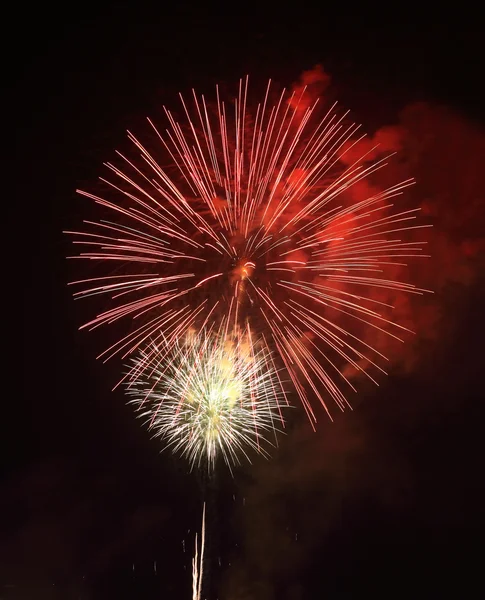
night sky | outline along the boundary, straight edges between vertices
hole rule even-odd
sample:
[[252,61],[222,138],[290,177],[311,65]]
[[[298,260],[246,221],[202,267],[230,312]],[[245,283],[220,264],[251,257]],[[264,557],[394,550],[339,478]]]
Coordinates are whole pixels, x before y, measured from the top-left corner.
[[89,302],[73,302],[67,283],[79,273],[65,257],[72,252],[62,230],[76,228],[92,208],[74,189],[94,185],[103,165],[125,141],[125,130],[143,130],[146,116],[159,115],[162,104],[173,105],[179,91],[211,91],[217,82],[231,88],[248,72],[256,85],[270,78],[289,88],[307,71],[320,64],[333,81],[329,90],[373,136],[380,127],[398,127],[408,141],[404,158],[419,183],[412,192],[434,226],[429,238],[432,257],[415,277],[436,294],[408,308],[416,333],[375,388],[360,381],[352,412],[337,415],[334,424],[322,418],[315,434],[302,415],[296,416],[270,461],[258,458],[229,475],[222,467],[213,490],[219,544],[211,563],[211,585],[220,600],[350,598],[373,593],[375,597],[440,597],[454,589],[463,597],[484,588],[479,552],[484,540],[483,425],[484,188],[485,122],[480,77],[485,68],[478,16],[437,13],[427,20],[408,5],[390,5],[377,15],[355,13],[352,7],[305,9],[297,3],[276,13],[237,4],[220,10],[184,5],[174,10],[109,5],[102,9],[81,4],[60,9],[45,6],[7,18],[4,26],[16,33],[10,56],[14,113],[3,118],[14,124],[15,184],[13,219],[8,225],[15,265],[24,296],[23,312],[18,314],[18,300],[5,320],[24,324],[20,349],[13,353],[15,377],[4,371],[4,463],[1,484],[0,600],[191,598],[191,556],[201,513],[201,480],[182,460],[165,453],[137,422],[121,391],[111,392],[121,368],[117,360],[104,365],[94,358],[112,339],[77,329],[91,315]]

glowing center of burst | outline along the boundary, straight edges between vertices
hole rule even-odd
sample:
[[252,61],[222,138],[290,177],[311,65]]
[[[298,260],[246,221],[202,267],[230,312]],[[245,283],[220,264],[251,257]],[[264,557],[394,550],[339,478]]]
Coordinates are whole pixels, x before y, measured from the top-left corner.
[[216,416],[214,415],[220,416],[223,412],[232,410],[237,400],[241,397],[242,391],[242,383],[236,379],[232,381],[227,381],[218,386],[213,386],[209,391],[207,395],[208,404],[207,409],[207,413],[209,417]]
[[234,270],[234,274],[236,279],[242,281],[246,279],[251,277],[256,265],[255,263],[246,259],[240,259],[237,264]]
[[237,379],[229,380],[223,375],[220,381],[213,382],[205,396],[206,400],[200,408],[202,412],[203,421],[205,421],[205,433],[207,440],[211,443],[220,437],[221,430],[230,418],[230,414],[236,403],[240,398],[242,393],[242,383]]

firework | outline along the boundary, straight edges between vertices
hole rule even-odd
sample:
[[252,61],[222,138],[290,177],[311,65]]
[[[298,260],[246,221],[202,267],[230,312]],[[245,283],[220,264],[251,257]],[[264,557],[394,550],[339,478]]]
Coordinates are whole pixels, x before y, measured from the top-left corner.
[[[220,453],[229,466],[238,463],[240,454],[248,457],[249,448],[266,455],[263,445],[269,441],[265,438],[269,431],[273,437],[282,422],[281,405],[284,401],[284,389],[265,346],[251,343],[246,336],[239,336],[237,340],[211,335],[194,334],[190,333],[168,347],[169,341],[163,338],[161,347],[150,347],[150,352],[141,351],[129,373],[127,392],[151,430],[165,441],[166,446],[186,457],[194,467],[205,461],[211,471]],[[151,353],[163,358],[154,368]]]
[[[362,326],[395,338],[406,329],[388,317],[389,306],[376,298],[374,290],[386,290],[390,295],[423,293],[412,284],[393,279],[393,269],[404,267],[403,258],[420,256],[423,242],[407,240],[406,234],[427,225],[415,224],[417,209],[395,211],[393,202],[413,180],[406,180],[382,191],[372,186],[373,175],[386,164],[386,158],[372,161],[368,151],[359,155],[358,125],[346,122],[346,115],[338,115],[334,108],[320,113],[318,101],[310,106],[302,94],[282,92],[274,99],[270,83],[259,105],[249,101],[247,80],[241,81],[236,99],[226,103],[218,92],[213,105],[193,92],[190,102],[181,97],[181,119],[165,108],[167,124],[164,128],[148,119],[152,139],[144,144],[130,132],[134,155],[118,153],[119,163],[107,163],[111,178],[102,178],[103,195],[77,190],[95,201],[108,218],[86,222],[86,232],[70,232],[84,251],[78,257],[99,263],[99,276],[75,282],[81,286],[75,297],[103,294],[110,297],[112,305],[83,326],[91,329],[123,320],[131,324],[130,330],[100,355],[106,360],[117,354],[125,357],[152,343],[143,360],[159,362],[158,347],[169,348],[190,330],[219,329],[224,322],[230,331],[251,329],[277,354],[312,422],[316,420],[312,396],[329,412],[328,399],[333,399],[342,410],[346,405],[345,388],[354,388],[347,374],[349,367],[370,376],[368,366],[379,369],[385,357],[362,331]],[[361,199],[353,192],[367,185],[368,193]]]

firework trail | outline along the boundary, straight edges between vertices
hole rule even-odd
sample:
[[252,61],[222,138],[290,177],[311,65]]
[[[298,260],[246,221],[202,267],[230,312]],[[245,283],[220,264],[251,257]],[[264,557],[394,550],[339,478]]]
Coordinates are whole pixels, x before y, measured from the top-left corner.
[[[285,402],[283,385],[264,344],[249,343],[246,335],[233,340],[217,335],[204,335],[189,332],[183,339],[171,344],[164,338],[160,339],[161,346],[140,353],[129,373],[127,393],[156,437],[161,437],[169,448],[187,458],[193,467],[206,461],[209,471],[213,471],[217,457],[221,454],[229,467],[238,463],[241,454],[250,460],[246,450],[250,448],[259,453],[267,454],[262,445],[269,442],[266,438],[268,432],[275,436],[279,426],[284,425],[280,406]],[[153,366],[152,352],[162,357],[157,365]]]
[[[160,362],[160,346],[167,350],[190,330],[219,330],[223,322],[230,332],[250,328],[273,350],[289,376],[312,423],[316,420],[315,401],[321,403],[329,415],[329,398],[343,410],[347,404],[345,393],[354,388],[348,374],[350,368],[373,379],[371,372],[387,359],[362,332],[362,326],[398,339],[408,329],[388,318],[391,306],[376,299],[375,291],[384,289],[393,294],[420,294],[424,292],[410,283],[395,280],[393,273],[407,258],[421,255],[423,243],[412,235],[424,225],[416,224],[417,209],[396,211],[393,202],[413,180],[406,180],[382,191],[367,183],[386,163],[388,157],[372,161],[376,148],[359,153],[359,126],[346,121],[346,114],[338,115],[334,107],[320,113],[320,103],[308,104],[304,89],[275,96],[270,82],[260,104],[254,106],[248,97],[248,80],[240,81],[237,98],[227,103],[217,90],[215,104],[193,92],[190,102],[181,96],[181,120],[166,108],[167,127],[163,128],[148,119],[152,139],[144,144],[130,132],[134,156],[118,152],[119,163],[106,163],[111,178],[102,178],[103,196],[80,190],[81,194],[95,201],[107,218],[86,222],[86,232],[69,232],[84,251],[76,258],[88,259],[100,275],[76,282],[82,287],[74,296],[108,295],[112,305],[83,326],[92,329],[124,320],[132,324],[129,332],[99,355],[106,360],[117,354],[125,357],[144,349],[143,361],[148,369],[152,361]],[[357,200],[353,191],[365,188],[368,194]]]
[[195,554],[192,563],[192,587],[193,593],[192,600],[201,600],[203,596],[201,596],[203,572],[203,565],[205,545],[205,503],[203,507],[201,536],[200,553],[200,559],[199,556],[199,547],[197,533],[195,539]]

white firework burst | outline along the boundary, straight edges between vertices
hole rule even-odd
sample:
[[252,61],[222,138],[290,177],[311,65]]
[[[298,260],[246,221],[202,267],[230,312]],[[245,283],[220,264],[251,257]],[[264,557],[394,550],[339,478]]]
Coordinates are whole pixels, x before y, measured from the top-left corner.
[[[154,436],[164,439],[167,448],[186,457],[193,468],[206,462],[209,470],[214,468],[217,457],[221,455],[229,467],[238,463],[242,455],[250,461],[248,449],[267,455],[264,445],[271,444],[268,437],[276,441],[276,433],[284,423],[281,410],[287,403],[282,381],[265,344],[254,343],[249,336],[226,336],[189,332],[182,340],[170,344],[164,337],[155,349],[153,344],[134,359],[127,381],[127,392]],[[164,358],[153,368],[153,352]]]

